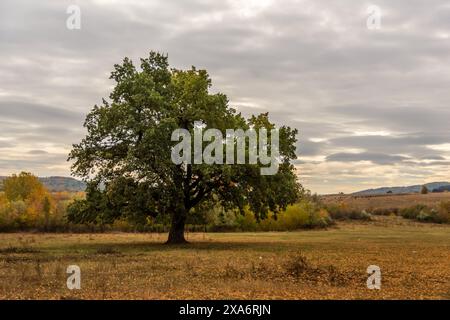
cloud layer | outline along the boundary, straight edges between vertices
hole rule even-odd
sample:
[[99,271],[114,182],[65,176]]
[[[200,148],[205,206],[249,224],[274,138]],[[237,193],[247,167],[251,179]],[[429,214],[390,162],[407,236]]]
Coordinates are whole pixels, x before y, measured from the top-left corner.
[[437,180],[449,180],[450,144],[450,93],[450,6],[445,0],[417,1],[377,1],[381,14],[381,30],[368,30],[366,24],[368,3],[345,0],[339,2],[322,0],[288,1],[206,1],[202,0],[180,1],[114,1],[92,0],[75,1],[81,8],[81,30],[66,29],[67,8],[73,1],[1,0],[0,9],[0,175],[27,169],[40,175],[69,174],[69,164],[65,161],[71,146],[83,136],[82,124],[85,114],[109,92],[112,84],[108,79],[112,66],[126,56],[135,60],[146,55],[150,49],[168,53],[171,65],[185,69],[193,65],[208,70],[213,80],[213,89],[228,94],[231,104],[246,115],[267,110],[279,124],[288,124],[300,130],[297,167],[304,186],[321,193],[356,190],[381,185],[414,184]]

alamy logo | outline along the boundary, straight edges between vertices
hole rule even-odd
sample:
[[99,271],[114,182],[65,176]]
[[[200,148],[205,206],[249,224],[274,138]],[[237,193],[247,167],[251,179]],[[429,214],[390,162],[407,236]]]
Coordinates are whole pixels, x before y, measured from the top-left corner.
[[375,5],[371,5],[367,8],[367,12],[368,16],[366,21],[366,25],[369,30],[379,30],[381,27],[381,8]]
[[[262,128],[257,131],[253,129],[249,129],[245,131],[241,129],[226,129],[225,138],[220,130],[216,129],[208,129],[203,132],[203,125],[199,122],[194,122],[194,140],[192,144],[191,133],[186,129],[176,129],[172,134],[171,141],[181,141],[172,148],[171,156],[172,162],[178,165],[183,163],[188,164],[224,164],[224,146],[226,155],[225,164],[246,164],[246,154],[248,149],[248,164],[255,164],[270,165],[266,167],[262,167],[260,171],[262,175],[273,175],[278,172],[279,162],[279,133],[278,129],[270,129],[270,143],[267,129]],[[211,142],[206,146],[203,151],[203,142]],[[192,158],[192,145],[194,149]]]
[[77,290],[81,289],[81,271],[79,266],[75,265],[71,265],[67,267],[66,273],[70,275],[67,279],[66,285],[67,284],[67,289],[72,290],[77,289]]
[[377,289],[377,290],[381,289],[381,270],[379,266],[374,265],[370,265],[367,269],[367,273],[371,275],[367,278],[367,288],[370,289]]
[[81,29],[81,10],[79,6],[75,5],[71,5],[67,7],[66,13],[70,15],[67,19],[66,21],[66,25],[67,29],[72,30],[77,30]]

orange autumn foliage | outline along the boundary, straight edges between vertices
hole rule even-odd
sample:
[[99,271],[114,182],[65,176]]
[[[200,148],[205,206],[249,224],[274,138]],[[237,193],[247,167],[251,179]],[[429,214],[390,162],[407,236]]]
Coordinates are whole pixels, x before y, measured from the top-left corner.
[[13,228],[34,227],[47,227],[54,220],[56,213],[56,203],[52,196],[35,175],[26,172],[22,172],[18,175],[14,174],[10,177],[6,178],[3,183],[4,187],[4,192],[0,197],[0,225]]

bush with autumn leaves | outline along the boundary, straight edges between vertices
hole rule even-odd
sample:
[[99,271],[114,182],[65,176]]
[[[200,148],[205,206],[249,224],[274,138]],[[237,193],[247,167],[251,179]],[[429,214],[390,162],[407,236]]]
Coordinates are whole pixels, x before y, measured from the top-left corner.
[[26,172],[23,172],[17,175],[15,174],[3,180],[3,189],[0,193],[0,231],[35,229],[49,231],[65,224],[65,215],[67,204],[72,200],[73,196],[67,192],[51,193],[46,189],[36,176]]

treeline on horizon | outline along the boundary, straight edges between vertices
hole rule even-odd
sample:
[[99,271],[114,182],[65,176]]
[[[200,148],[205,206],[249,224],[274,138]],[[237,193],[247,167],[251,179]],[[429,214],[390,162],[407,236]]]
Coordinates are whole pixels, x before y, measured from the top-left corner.
[[[145,219],[124,218],[121,212],[106,214],[104,219],[96,212],[97,218],[95,222],[87,223],[78,223],[71,218],[71,212],[81,210],[77,207],[82,203],[86,196],[85,192],[70,192],[66,191],[50,192],[35,175],[27,172],[20,172],[4,179],[0,192],[0,232],[27,231],[52,232],[99,232],[112,231],[135,232],[168,232],[170,225],[169,216],[153,217],[149,214]],[[401,209],[394,208],[390,209],[357,210],[347,204],[341,203],[324,205],[317,195],[312,195],[307,191],[303,191],[297,202],[278,214],[269,213],[265,219],[255,219],[255,214],[247,208],[242,212],[235,210],[225,209],[218,204],[207,206],[197,209],[191,213],[187,222],[187,230],[194,232],[273,231],[291,231],[301,229],[324,228],[331,226],[338,220],[371,220],[374,215],[396,215],[423,222],[450,223],[450,202],[443,202],[435,207],[428,207],[420,204]],[[107,197],[102,197],[95,210],[119,210],[112,203],[108,203]],[[110,219],[116,215],[117,219]]]

